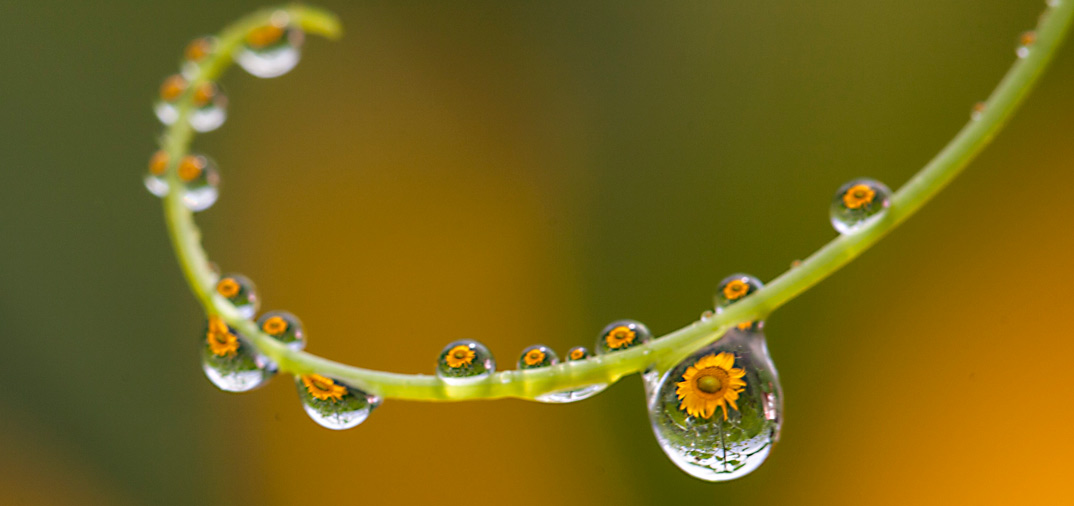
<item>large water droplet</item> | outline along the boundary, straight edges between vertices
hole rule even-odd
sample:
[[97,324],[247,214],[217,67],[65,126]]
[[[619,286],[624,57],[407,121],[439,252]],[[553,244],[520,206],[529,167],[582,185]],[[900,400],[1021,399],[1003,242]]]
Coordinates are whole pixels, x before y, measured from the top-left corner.
[[276,373],[276,366],[257,351],[218,316],[213,316],[209,318],[208,328],[202,340],[202,368],[208,379],[216,386],[222,390],[230,392],[245,392],[261,386]]
[[[559,391],[541,395],[535,397],[535,400],[548,403],[566,403],[579,401],[593,396],[603,391],[608,387],[608,383],[601,383],[590,385],[576,389]],[[592,356],[591,352],[586,348],[581,346],[577,346],[570,349],[566,355],[566,362],[570,363],[584,360]]]
[[472,340],[460,340],[448,344],[440,353],[437,363],[437,375],[441,380],[450,385],[460,385],[472,383],[483,380],[495,371],[495,360],[488,348],[478,341]]
[[1019,37],[1018,45],[1016,49],[1016,54],[1018,58],[1023,59],[1027,57],[1031,54],[1031,50],[1036,41],[1037,36],[1035,31],[1027,31],[1022,33]]
[[296,66],[300,59],[301,54],[300,50],[304,40],[304,33],[296,27],[288,26],[287,16],[274,16],[273,20],[267,25],[255,29],[249,33],[245,40],[244,47],[235,56],[236,61],[248,72],[256,77],[269,78],[280,76],[287,73]]
[[199,212],[209,208],[218,200],[220,176],[214,161],[203,155],[192,154],[183,157],[176,168],[178,177],[183,186],[182,200],[185,206],[192,211]]
[[302,322],[293,314],[286,311],[275,310],[267,312],[261,315],[257,322],[259,328],[268,335],[285,344],[290,348],[294,350],[301,350],[305,348],[306,342]]
[[891,192],[889,188],[882,183],[871,179],[863,178],[850,181],[839,188],[834,197],[830,209],[830,219],[834,228],[841,234],[847,234],[855,231],[889,207]]
[[176,103],[186,90],[189,83],[179,74],[170,76],[164,80],[160,88],[159,95],[159,100],[155,105],[154,110],[159,120],[166,125],[171,125],[178,119],[178,111],[175,105]]
[[334,379],[317,374],[300,375],[294,379],[303,408],[313,421],[324,427],[335,430],[349,429],[362,423],[369,415],[372,410],[380,404],[380,398]]
[[227,98],[216,83],[206,82],[197,86],[193,93],[192,100],[193,109],[189,118],[189,123],[194,130],[202,133],[212,131],[220,127],[226,119]]
[[209,36],[195,38],[185,47],[183,60],[181,64],[182,74],[187,80],[194,79],[200,72],[201,66],[212,53],[215,52],[217,43],[215,37]]
[[[722,279],[718,286],[715,298],[716,313],[722,312],[724,308],[745,298],[763,287],[763,283],[757,278],[748,274],[737,273]],[[736,327],[741,330],[759,330],[763,325],[763,320],[739,322]]]
[[518,361],[517,366],[520,369],[531,369],[551,366],[557,364],[559,360],[557,354],[550,348],[544,345],[538,344],[527,347],[524,349]]
[[170,189],[166,179],[166,174],[169,158],[167,154],[164,150],[160,150],[153,154],[149,161],[148,170],[143,181],[146,188],[154,195],[158,197],[165,197]]
[[625,319],[612,322],[603,329],[596,341],[595,348],[598,355],[625,350],[645,343],[651,340],[651,333],[645,325],[633,320]]
[[660,446],[676,465],[692,476],[709,481],[724,481],[744,476],[761,465],[778,439],[781,423],[782,397],[777,372],[769,357],[763,334],[756,332],[744,332],[733,329],[716,342],[691,355],[682,362],[661,375],[650,375],[647,386],[648,406],[651,424]]
[[216,293],[223,297],[235,307],[239,314],[246,318],[253,318],[257,311],[260,303],[254,283],[247,277],[240,274],[231,273],[224,276],[216,283],[215,289]]

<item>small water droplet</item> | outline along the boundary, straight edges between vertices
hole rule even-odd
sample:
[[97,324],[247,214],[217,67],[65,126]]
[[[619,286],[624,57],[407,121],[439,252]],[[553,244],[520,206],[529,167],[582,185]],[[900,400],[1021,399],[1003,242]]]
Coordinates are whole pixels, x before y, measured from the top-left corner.
[[625,350],[645,343],[651,340],[652,336],[648,328],[643,324],[634,320],[624,319],[615,321],[609,324],[602,330],[595,343],[595,350],[598,355]]
[[215,288],[216,293],[223,297],[233,305],[240,315],[246,318],[252,318],[258,310],[260,301],[256,292],[256,287],[250,279],[240,274],[231,273],[224,276],[216,283]]
[[978,102],[974,104],[971,110],[971,120],[975,121],[979,121],[983,115],[986,109],[986,104],[983,102]]
[[[575,389],[559,391],[541,395],[535,397],[535,400],[547,403],[566,403],[580,401],[591,397],[603,391],[608,387],[608,383],[599,383]],[[582,346],[577,346],[570,349],[566,355],[566,362],[573,362],[585,360],[593,356],[589,350]]]
[[163,150],[159,150],[153,154],[149,161],[148,170],[143,180],[145,187],[154,195],[158,197],[165,197],[169,191],[169,187],[166,179],[166,175],[169,159],[167,153]]
[[710,319],[715,316],[715,312],[712,310],[706,310],[701,313],[700,318],[701,321],[706,321]]
[[193,110],[190,115],[189,122],[193,129],[203,133],[215,130],[226,121],[227,97],[216,83],[206,82],[197,86],[193,93],[192,100]]
[[708,481],[724,481],[744,476],[761,465],[778,439],[781,424],[782,396],[777,372],[769,357],[763,333],[731,330],[715,343],[696,352],[663,374],[648,376],[647,383],[648,408],[652,427],[661,447],[675,464],[690,475]]
[[834,196],[830,209],[830,220],[834,228],[841,234],[851,233],[859,229],[865,224],[876,217],[890,205],[891,190],[882,183],[871,179],[861,178],[851,181],[841,186]]
[[175,104],[187,89],[188,82],[180,75],[176,74],[166,78],[162,84],[159,91],[159,99],[154,108],[154,110],[159,120],[166,125],[171,125],[178,119],[178,113]]
[[220,177],[215,162],[203,155],[193,154],[185,156],[180,160],[176,170],[179,179],[183,186],[182,200],[185,206],[192,211],[197,212],[207,209],[213,205],[218,198],[219,192]]
[[335,430],[349,429],[361,424],[369,415],[373,409],[380,405],[380,398],[337,380],[317,374],[300,375],[295,378],[296,385],[303,408],[313,421],[324,427]]
[[290,348],[297,351],[305,348],[306,342],[302,322],[293,314],[287,311],[276,310],[262,313],[257,322],[259,328],[268,335],[285,344]]
[[194,79],[200,71],[201,66],[210,55],[216,50],[217,40],[211,36],[204,36],[192,40],[184,49],[183,60],[181,64],[182,74],[188,80]]
[[304,41],[304,33],[296,27],[288,26],[288,21],[285,16],[271,22],[267,25],[255,29],[248,34],[244,42],[244,46],[235,56],[236,61],[248,72],[256,77],[267,78],[277,77],[287,73],[297,65],[301,56],[301,47]]
[[449,385],[461,385],[478,382],[487,378],[495,371],[495,360],[488,348],[478,341],[472,340],[459,340],[448,344],[440,353],[437,363],[437,376],[445,383]]
[[[716,312],[720,313],[724,308],[745,298],[763,287],[763,283],[757,278],[751,275],[742,273],[737,273],[722,279],[718,286],[715,301]],[[759,330],[763,325],[763,320],[739,322],[736,326],[739,330]]]
[[207,331],[203,334],[202,345],[202,368],[207,378],[216,386],[222,390],[230,392],[246,392],[261,386],[276,373],[276,365],[259,353],[241,336],[232,329],[219,316],[210,316]]
[[559,361],[557,354],[550,348],[544,345],[539,344],[528,347],[524,349],[518,361],[517,366],[520,369],[531,369],[551,366],[557,364]]
[[1032,48],[1036,41],[1037,36],[1035,31],[1027,31],[1022,33],[1019,37],[1018,45],[1016,49],[1016,54],[1019,58],[1023,59],[1029,56]]

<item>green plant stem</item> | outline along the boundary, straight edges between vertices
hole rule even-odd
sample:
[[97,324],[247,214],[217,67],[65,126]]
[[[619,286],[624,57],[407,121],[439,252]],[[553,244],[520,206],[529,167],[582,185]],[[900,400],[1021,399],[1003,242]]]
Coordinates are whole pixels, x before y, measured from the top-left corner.
[[[837,237],[798,265],[749,296],[712,317],[698,321],[645,344],[624,351],[540,369],[502,371],[479,383],[463,386],[448,386],[434,376],[397,374],[358,368],[288,348],[259,330],[253,321],[241,317],[227,301],[213,292],[215,278],[200,242],[200,233],[189,210],[183,205],[180,192],[172,191],[164,200],[165,217],[180,266],[193,292],[208,314],[220,316],[284,371],[294,374],[320,373],[387,398],[432,401],[448,401],[513,397],[527,399],[546,393],[617,381],[620,377],[654,367],[664,370],[695,350],[714,341],[736,323],[760,319],[849,263],[922,207],[963,170],[1013,114],[1046,67],[1069,28],[1074,12],[1074,0],[1064,0],[1044,14],[1029,56],[1017,60],[985,103],[980,116],[970,122],[922,169],[892,196],[890,208],[859,230]],[[217,49],[190,84],[216,80],[231,62],[233,53],[251,29],[264,25],[276,9],[253,13],[220,33]],[[181,187],[173,166],[187,152],[193,134],[186,120],[192,106],[189,92],[178,101],[178,120],[167,129],[161,142],[171,161],[167,180],[173,189]],[[340,34],[339,24],[330,13],[302,6],[283,8],[305,31],[335,37]]]

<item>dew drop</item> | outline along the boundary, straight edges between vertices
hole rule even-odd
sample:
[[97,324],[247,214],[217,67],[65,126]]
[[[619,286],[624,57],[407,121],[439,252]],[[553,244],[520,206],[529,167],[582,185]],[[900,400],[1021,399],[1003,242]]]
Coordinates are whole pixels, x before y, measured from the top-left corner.
[[889,188],[882,183],[871,179],[862,178],[850,181],[839,188],[834,197],[830,209],[830,220],[834,228],[841,234],[846,234],[854,232],[889,207],[891,192]]
[[261,315],[257,322],[258,327],[268,335],[285,344],[290,348],[297,351],[304,349],[306,344],[303,326],[300,320],[293,314],[286,311],[277,310],[267,312]]
[[256,287],[250,279],[240,274],[231,273],[224,276],[216,283],[215,288],[216,293],[224,298],[233,305],[239,314],[245,318],[252,318],[256,313],[259,307],[259,299],[256,292]]
[[643,344],[651,340],[651,333],[645,325],[635,320],[624,319],[615,321],[609,324],[602,330],[595,343],[595,350],[598,355],[621,351]]
[[472,340],[460,340],[448,344],[439,355],[437,363],[437,376],[445,383],[449,385],[461,385],[473,383],[486,379],[495,369],[495,360],[488,348],[478,341]]
[[317,374],[296,376],[295,381],[299,397],[305,411],[314,422],[329,429],[340,430],[352,428],[362,423],[381,402],[380,398],[337,380]]
[[177,175],[183,186],[182,200],[185,206],[192,211],[197,212],[207,209],[213,205],[218,198],[220,178],[218,170],[214,161],[204,155],[192,154],[183,157],[177,167]]
[[[599,383],[575,389],[559,391],[541,395],[535,397],[535,400],[547,403],[568,403],[583,400],[591,397],[603,391],[608,387],[608,383]],[[570,349],[567,353],[565,359],[567,363],[581,361],[589,358],[593,356],[591,352],[586,348],[582,346],[577,346]]]
[[290,26],[285,12],[280,16],[274,16],[269,24],[255,29],[248,34],[244,42],[244,46],[235,56],[236,61],[248,72],[256,77],[267,78],[277,77],[287,73],[297,65],[301,56],[301,47],[304,41],[304,33],[296,27]]
[[1018,58],[1023,59],[1029,56],[1033,45],[1035,44],[1037,36],[1035,31],[1027,31],[1022,33],[1019,37],[1018,45],[1016,49],[1016,54]]
[[983,102],[978,102],[974,104],[971,110],[971,114],[970,116],[972,121],[978,121],[982,118],[984,113],[986,109],[986,104]]
[[168,166],[169,157],[164,150],[160,150],[153,154],[149,161],[148,170],[143,180],[145,186],[149,192],[158,197],[165,197],[169,191],[169,187],[166,178],[166,173]]
[[194,130],[204,133],[216,130],[226,121],[227,98],[216,83],[208,82],[201,84],[193,91],[192,104],[194,108],[189,117],[189,123]]
[[154,108],[154,110],[159,120],[166,125],[171,125],[178,119],[178,111],[175,104],[187,89],[187,80],[180,75],[177,74],[167,77],[161,85],[159,92],[159,99]]
[[246,392],[261,386],[276,373],[276,365],[259,353],[241,336],[232,329],[219,316],[212,316],[209,320],[208,327],[202,340],[202,368],[209,381],[222,390],[230,392]]
[[651,424],[660,446],[675,464],[690,475],[708,481],[725,481],[746,475],[761,465],[778,439],[781,424],[782,396],[777,372],[768,354],[764,336],[761,332],[744,332],[732,329],[719,340],[691,355],[682,362],[664,373],[649,375],[647,384],[648,408]]
[[200,72],[202,65],[211,54],[216,51],[217,41],[213,36],[204,36],[193,40],[184,48],[183,60],[181,64],[182,74],[188,80],[194,79]]
[[[716,313],[722,312],[724,308],[745,298],[763,287],[763,283],[757,278],[751,275],[742,273],[737,273],[722,279],[718,286],[715,298]],[[741,322],[735,326],[740,330],[758,330],[764,325],[762,320]]]
[[556,353],[550,348],[544,345],[537,344],[528,347],[524,349],[518,361],[517,366],[520,369],[530,369],[546,367],[554,365],[558,363],[559,359]]

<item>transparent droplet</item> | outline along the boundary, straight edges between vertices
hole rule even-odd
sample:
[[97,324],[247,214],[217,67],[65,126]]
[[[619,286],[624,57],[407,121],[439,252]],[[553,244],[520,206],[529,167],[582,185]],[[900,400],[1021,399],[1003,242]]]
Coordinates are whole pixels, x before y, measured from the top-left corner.
[[[593,396],[603,391],[608,387],[608,383],[600,383],[575,389],[559,391],[541,395],[535,397],[535,400],[547,403],[566,403],[579,401]],[[570,349],[566,355],[565,361],[569,363],[584,360],[594,355],[586,348],[582,346],[577,346]]]
[[164,150],[159,150],[153,154],[150,159],[147,173],[143,181],[146,188],[154,195],[158,197],[165,197],[169,190],[166,174],[169,158],[167,154]]
[[[275,310],[267,312],[261,315],[257,322],[259,328],[268,335],[285,344],[290,348],[294,350],[301,350],[305,348],[306,342],[302,322],[293,314],[286,311]],[[219,281],[217,284],[219,288]]]
[[661,447],[676,465],[692,476],[709,481],[725,481],[743,476],[760,466],[778,440],[781,422],[782,396],[777,372],[768,354],[764,334],[757,332],[743,332],[733,329],[716,342],[691,355],[679,364],[660,375],[650,374],[647,385],[648,407],[652,428]]
[[874,180],[862,178],[853,180],[843,185],[835,194],[830,209],[830,219],[834,228],[841,234],[848,234],[858,229],[880,213],[889,207],[891,192],[884,184]]
[[215,289],[216,293],[228,300],[244,318],[253,318],[259,307],[260,302],[256,292],[256,288],[252,281],[243,275],[231,273],[224,276],[216,283]]
[[178,119],[178,111],[175,104],[187,89],[187,80],[180,75],[176,74],[165,79],[160,88],[159,95],[159,99],[155,105],[154,110],[159,120],[166,125],[171,125]]
[[1037,36],[1035,31],[1027,31],[1022,33],[1019,37],[1018,45],[1016,49],[1016,54],[1018,58],[1023,59],[1029,56],[1032,48],[1036,41]]
[[194,90],[192,100],[193,109],[189,118],[189,123],[194,130],[202,133],[212,131],[220,127],[226,120],[227,97],[216,83],[208,82],[201,84]]
[[441,380],[450,385],[460,385],[477,382],[486,379],[495,369],[495,360],[488,348],[478,341],[472,340],[459,340],[449,344],[440,352],[437,363],[437,375]]
[[202,339],[202,368],[208,379],[216,386],[222,390],[230,392],[244,392],[257,388],[269,380],[276,372],[276,365],[259,353],[242,337],[232,329],[219,316],[212,316],[209,320],[208,327]]
[[582,346],[577,346],[572,348],[567,352],[566,357],[566,361],[569,362],[575,361],[584,360],[592,356],[592,353],[586,347]]
[[557,364],[559,360],[555,352],[550,348],[544,345],[539,344],[528,347],[524,349],[518,361],[517,365],[519,369],[531,369],[551,366]]
[[971,110],[971,120],[975,121],[979,121],[983,115],[986,109],[986,104],[983,102],[978,102],[974,104]]
[[626,319],[615,321],[606,326],[601,332],[595,343],[595,350],[598,355],[625,350],[648,342],[652,337],[648,328],[643,324],[633,320]]
[[349,429],[362,423],[381,402],[380,398],[337,380],[317,374],[296,376],[295,380],[300,400],[306,412],[313,421],[324,427],[335,430]]
[[218,200],[220,177],[215,162],[203,155],[192,154],[183,157],[177,167],[177,175],[183,186],[182,199],[187,208],[195,212],[202,211],[212,206]]
[[200,72],[201,66],[212,53],[215,52],[217,43],[215,37],[209,36],[205,36],[194,39],[188,44],[184,50],[183,60],[181,66],[183,76],[189,80],[194,79]]
[[269,78],[280,76],[287,73],[297,65],[301,56],[301,47],[304,41],[304,33],[296,27],[288,25],[287,15],[282,16],[275,16],[269,24],[255,29],[247,35],[243,47],[235,56],[236,61],[248,72],[256,77]]
[[[715,298],[716,313],[720,313],[726,307],[745,298],[763,287],[763,283],[757,278],[751,275],[742,273],[737,273],[722,279],[718,286]],[[741,330],[758,330],[763,326],[763,321],[740,322],[735,326]]]

